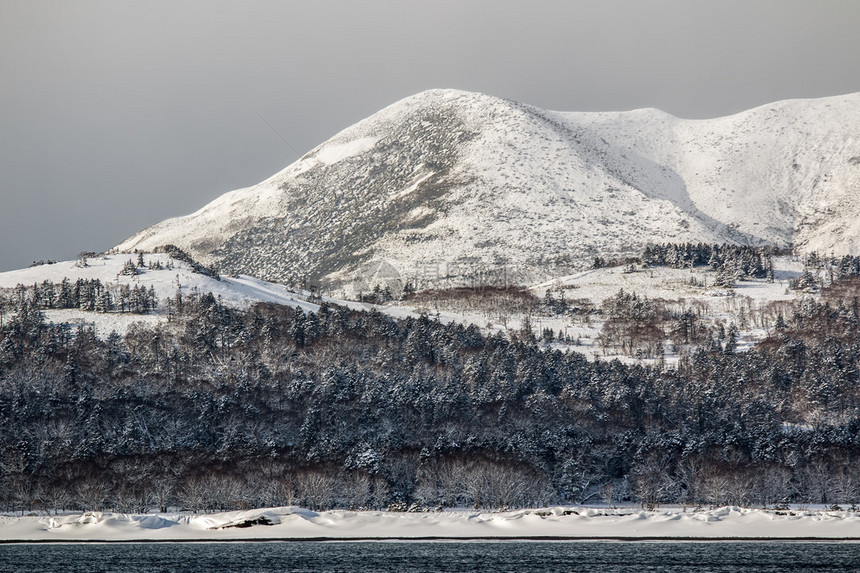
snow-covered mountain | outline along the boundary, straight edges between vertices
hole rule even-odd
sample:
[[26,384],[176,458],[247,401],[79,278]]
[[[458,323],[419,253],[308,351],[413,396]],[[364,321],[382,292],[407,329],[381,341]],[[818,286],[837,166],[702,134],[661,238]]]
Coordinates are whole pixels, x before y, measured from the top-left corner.
[[412,281],[417,288],[478,282],[525,283],[565,275],[590,262],[594,256],[636,255],[649,242],[729,242],[788,245],[831,253],[860,253],[860,93],[821,99],[777,102],[732,116],[710,120],[683,120],[654,109],[607,113],[552,112],[487,95],[451,90],[432,90],[401,100],[331,138],[279,173],[255,186],[227,193],[195,213],[159,223],[118,244],[115,251],[150,250],[173,243],[206,263],[217,263],[223,272],[276,280],[315,279],[357,290]]

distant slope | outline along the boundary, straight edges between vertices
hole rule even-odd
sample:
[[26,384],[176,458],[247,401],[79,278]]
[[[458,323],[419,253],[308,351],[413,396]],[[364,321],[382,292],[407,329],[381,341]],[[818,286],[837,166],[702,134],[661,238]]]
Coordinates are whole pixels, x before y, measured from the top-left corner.
[[722,119],[686,121],[652,109],[612,113],[557,113],[485,95],[451,90],[430,90],[402,100],[340,133],[276,175],[256,186],[225,194],[196,213],[156,224],[116,246],[117,251],[147,250],[174,243],[205,262],[217,262],[223,271],[283,281],[319,280],[357,292],[381,283],[397,288],[408,280],[419,287],[489,282],[526,283],[568,274],[597,256],[636,255],[647,242],[723,242],[793,244],[805,249],[852,253],[860,250],[860,94],[776,103]]
[[823,99],[783,101],[715,120],[682,120],[656,110],[608,114],[548,113],[581,133],[587,150],[636,188],[672,202],[711,225],[718,222],[771,244],[792,244],[804,250],[836,251],[856,254],[860,248],[860,229],[856,224],[857,206],[853,206],[860,192],[860,93]]

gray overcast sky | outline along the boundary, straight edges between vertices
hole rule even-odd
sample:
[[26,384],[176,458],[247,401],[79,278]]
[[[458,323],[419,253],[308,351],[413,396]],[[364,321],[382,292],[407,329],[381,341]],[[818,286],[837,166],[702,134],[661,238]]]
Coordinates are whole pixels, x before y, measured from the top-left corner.
[[[162,219],[191,212],[226,191],[258,183],[298,158],[291,146],[302,154],[342,129],[401,98],[428,88],[447,87],[478,91],[556,110],[579,111],[657,107],[682,117],[716,117],[780,99],[825,96],[860,91],[860,1],[795,0],[527,1],[502,0],[364,1],[84,1],[0,0],[0,271],[22,267],[39,258],[68,259],[83,250],[105,250],[135,232]],[[290,144],[286,146],[259,116],[263,116]]]

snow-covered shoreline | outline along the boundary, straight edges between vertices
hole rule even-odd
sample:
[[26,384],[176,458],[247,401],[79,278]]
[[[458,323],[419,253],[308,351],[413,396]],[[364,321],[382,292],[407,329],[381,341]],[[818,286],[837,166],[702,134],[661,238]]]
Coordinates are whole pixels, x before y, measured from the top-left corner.
[[140,515],[100,512],[90,512],[53,516],[0,516],[0,542],[149,541],[324,540],[417,540],[514,539],[554,540],[860,540],[860,511],[797,510],[784,511],[727,507],[696,511],[679,508],[655,510],[563,507],[495,512],[461,510],[415,513],[337,510],[316,512],[295,506],[206,514],[174,513]]

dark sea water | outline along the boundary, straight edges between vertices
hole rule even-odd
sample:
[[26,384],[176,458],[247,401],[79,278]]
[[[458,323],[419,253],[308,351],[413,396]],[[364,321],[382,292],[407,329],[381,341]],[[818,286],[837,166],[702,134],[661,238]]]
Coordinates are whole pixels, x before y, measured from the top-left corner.
[[236,571],[240,572],[293,571],[465,572],[469,571],[492,572],[563,571],[608,573],[615,572],[667,572],[684,571],[705,572],[860,571],[860,543],[764,542],[739,543],[592,542],[303,542],[52,544],[0,545],[0,572],[48,571],[81,572],[185,572]]

